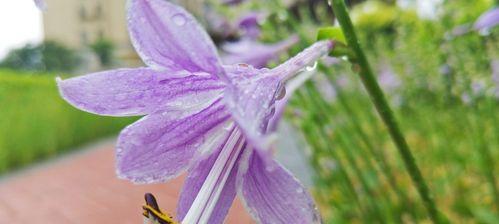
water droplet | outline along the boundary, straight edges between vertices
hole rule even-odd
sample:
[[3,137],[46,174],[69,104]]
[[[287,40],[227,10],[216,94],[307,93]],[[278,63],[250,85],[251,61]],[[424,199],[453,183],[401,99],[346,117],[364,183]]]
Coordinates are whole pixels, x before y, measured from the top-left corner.
[[286,94],[286,90],[284,86],[279,90],[278,96],[277,94],[276,100],[280,100],[284,98]]
[[174,23],[178,26],[182,26],[186,24],[187,19],[184,14],[179,13],[174,15],[171,18]]
[[482,36],[488,36],[492,33],[491,32],[489,28],[486,28],[479,30],[479,34]]
[[305,68],[307,72],[308,71],[312,71],[316,69],[317,68],[317,64],[318,64],[316,60],[312,66],[308,66]]

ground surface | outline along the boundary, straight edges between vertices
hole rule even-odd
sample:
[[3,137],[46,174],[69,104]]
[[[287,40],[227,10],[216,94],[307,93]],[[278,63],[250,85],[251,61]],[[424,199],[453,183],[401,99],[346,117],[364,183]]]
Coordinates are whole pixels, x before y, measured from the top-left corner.
[[[141,215],[144,192],[151,192],[158,198],[161,209],[173,213],[184,177],[180,177],[165,184],[149,185],[134,185],[128,182],[116,178],[114,170],[114,155],[113,142],[108,141],[55,161],[51,161],[0,179],[0,223],[14,223],[18,224],[29,223],[51,224],[56,223],[94,223],[98,224],[103,223],[135,224],[144,222]],[[252,223],[251,219],[239,201],[235,202],[229,213],[226,223],[235,223],[239,224]]]

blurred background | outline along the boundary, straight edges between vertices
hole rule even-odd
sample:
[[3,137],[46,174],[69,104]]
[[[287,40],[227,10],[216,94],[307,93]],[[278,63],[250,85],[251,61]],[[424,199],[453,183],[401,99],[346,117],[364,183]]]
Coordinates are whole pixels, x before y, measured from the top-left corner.
[[[68,223],[87,223],[83,217],[122,215],[98,201],[114,198],[107,195],[124,186],[116,203],[131,203],[131,217],[140,217],[142,191],[172,191],[164,205],[173,213],[180,181],[148,189],[140,188],[124,182],[109,183],[103,180],[114,179],[112,147],[118,131],[138,118],[116,118],[96,116],[74,109],[60,98],[54,81],[56,76],[69,77],[120,67],[135,67],[143,65],[129,41],[126,25],[125,0],[46,0],[47,8],[44,12],[37,9],[32,0],[0,1],[0,222],[28,223],[24,206],[37,207],[43,194],[49,202],[71,186],[89,185],[86,190],[70,192],[66,202],[80,203],[80,207],[70,208],[92,211],[75,215],[70,212],[44,211]],[[443,217],[453,223],[499,223],[498,161],[499,154],[499,27],[478,27],[476,23],[480,16],[494,9],[499,2],[494,0],[346,0],[363,46],[397,117]],[[278,158],[307,185],[317,201],[325,223],[429,223],[425,210],[397,152],[351,65],[343,58],[326,58],[306,71],[317,73],[293,96],[280,132]],[[225,63],[247,63],[257,67],[272,67],[292,56],[314,42],[318,28],[335,25],[335,17],[326,0],[270,0],[266,1],[238,0],[175,0],[196,16],[215,42]],[[234,218],[245,211],[237,204],[231,212]],[[52,188],[47,187],[49,182],[60,183]],[[133,201],[125,201],[125,197],[134,197]],[[101,179],[93,177],[101,174],[106,176]],[[69,210],[59,205],[56,210]],[[78,179],[75,175],[90,175]],[[37,217],[45,217],[42,210]],[[229,224],[237,221],[229,217]]]

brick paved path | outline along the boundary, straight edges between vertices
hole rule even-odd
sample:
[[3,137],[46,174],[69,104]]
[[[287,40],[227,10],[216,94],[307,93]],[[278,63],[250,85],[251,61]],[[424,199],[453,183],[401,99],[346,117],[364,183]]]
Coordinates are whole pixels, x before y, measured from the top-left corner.
[[[132,224],[143,223],[141,206],[144,202],[143,197],[145,192],[152,192],[156,197],[162,210],[174,213],[177,199],[184,177],[180,177],[164,184],[148,185],[134,185],[126,181],[120,180],[115,177],[114,166],[114,154],[113,143],[98,144],[97,149],[93,149],[67,156],[60,160],[52,161],[18,173],[0,179],[0,223],[13,223],[17,224],[28,223],[46,224],[61,223],[123,224],[128,223]],[[253,223],[238,200],[231,209],[226,223],[235,223],[240,224]]]

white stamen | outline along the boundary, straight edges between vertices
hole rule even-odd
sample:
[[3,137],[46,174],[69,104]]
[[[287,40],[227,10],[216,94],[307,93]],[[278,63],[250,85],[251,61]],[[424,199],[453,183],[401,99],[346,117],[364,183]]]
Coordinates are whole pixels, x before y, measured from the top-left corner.
[[244,145],[241,133],[238,128],[233,125],[229,138],[220,153],[194,201],[182,222],[184,224],[189,224],[208,223],[214,208],[217,203],[221,193],[230,174]]

